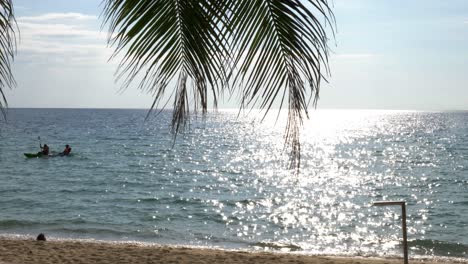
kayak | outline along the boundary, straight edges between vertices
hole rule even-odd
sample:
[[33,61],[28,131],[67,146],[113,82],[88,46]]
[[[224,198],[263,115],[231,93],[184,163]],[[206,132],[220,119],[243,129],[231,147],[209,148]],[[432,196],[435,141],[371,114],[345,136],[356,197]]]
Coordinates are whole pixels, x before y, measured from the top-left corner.
[[25,157],[30,158],[37,158],[39,157],[46,156],[40,153],[24,153]]
[[72,154],[64,155],[63,153],[53,154],[45,155],[41,153],[24,153],[24,156],[27,158],[37,158],[44,157],[42,158],[53,157],[57,157],[68,156],[72,156]]

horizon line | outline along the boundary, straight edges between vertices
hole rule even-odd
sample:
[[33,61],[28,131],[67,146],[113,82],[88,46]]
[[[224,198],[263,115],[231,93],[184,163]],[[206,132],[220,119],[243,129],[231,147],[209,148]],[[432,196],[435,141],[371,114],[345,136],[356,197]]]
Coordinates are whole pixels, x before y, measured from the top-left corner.
[[[320,110],[333,111],[342,111],[346,110],[355,111],[391,111],[414,112],[468,112],[468,109],[399,109],[377,108],[335,108],[326,107],[322,108],[308,108],[309,112],[322,111]],[[4,108],[5,111],[16,109],[40,109],[63,110],[128,110],[165,111],[172,111],[172,108],[159,108],[155,109],[147,108],[137,108],[129,107],[125,108],[109,107],[25,107],[19,106],[21,107],[12,107]],[[248,108],[244,109],[234,108],[211,108],[207,111],[217,111],[221,110],[234,111],[265,111],[264,109],[256,108]],[[285,111],[288,109],[281,109],[275,108],[268,111]],[[196,112],[202,112],[200,110]],[[193,109],[192,112],[195,112]]]

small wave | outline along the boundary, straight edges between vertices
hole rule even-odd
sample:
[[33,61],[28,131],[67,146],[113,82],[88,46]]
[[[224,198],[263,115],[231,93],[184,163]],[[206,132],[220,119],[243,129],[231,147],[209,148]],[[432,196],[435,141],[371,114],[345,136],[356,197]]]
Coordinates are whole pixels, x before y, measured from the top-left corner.
[[468,201],[458,201],[454,202],[454,204],[461,205],[468,205]]
[[270,242],[257,242],[252,245],[253,247],[265,249],[279,250],[294,251],[299,251],[303,249],[299,246],[294,244],[289,244]]
[[13,229],[18,228],[27,229],[39,227],[50,227],[67,224],[83,224],[90,223],[80,218],[72,218],[70,219],[57,219],[49,222],[39,221],[17,220],[1,220],[0,223],[0,228],[3,229]]
[[82,236],[86,236],[89,235],[93,237],[104,237],[108,236],[115,237],[119,237],[131,234],[131,232],[121,231],[111,228],[105,228],[77,227],[62,227],[58,228],[52,228],[48,230],[53,233],[66,234],[70,235],[70,234]]
[[20,220],[0,220],[0,228],[5,228],[24,227],[28,227],[33,226],[41,224],[39,223],[30,221]]
[[123,198],[115,199],[114,202],[125,203],[130,203],[132,204],[136,202],[140,203],[157,204],[161,204],[182,205],[200,205],[204,203],[204,200],[203,200],[199,198],[185,198],[177,196],[173,197],[155,197],[133,198]]
[[418,238],[417,240],[409,241],[408,244],[417,254],[431,255],[436,256],[446,256],[468,258],[468,245],[460,243],[433,240],[427,239],[422,240]]

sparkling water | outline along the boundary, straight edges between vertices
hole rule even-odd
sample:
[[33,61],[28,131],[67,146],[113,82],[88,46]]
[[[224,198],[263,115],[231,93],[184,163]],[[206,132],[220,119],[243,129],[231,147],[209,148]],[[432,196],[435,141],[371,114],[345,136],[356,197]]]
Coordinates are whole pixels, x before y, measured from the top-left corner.
[[[221,111],[202,116],[193,116],[185,130],[175,138],[170,128],[171,112],[165,111],[145,121],[147,110],[43,109],[9,109],[7,122],[0,123],[0,234],[34,236],[41,232],[53,238],[135,241],[173,245],[187,245],[249,250],[293,251],[301,253],[376,256],[401,256],[401,212],[399,207],[372,207],[372,201],[403,200],[407,202],[410,255],[468,258],[468,112],[437,112],[322,110],[312,112],[310,120],[305,121],[301,134],[302,150],[300,174],[296,176],[288,167],[288,156],[284,144],[284,129],[283,114],[270,113],[265,120],[254,114],[246,116],[235,111]],[[39,152],[39,143],[48,144],[52,152],[61,152],[68,143],[72,148],[72,155],[67,157],[27,158],[22,154]]]

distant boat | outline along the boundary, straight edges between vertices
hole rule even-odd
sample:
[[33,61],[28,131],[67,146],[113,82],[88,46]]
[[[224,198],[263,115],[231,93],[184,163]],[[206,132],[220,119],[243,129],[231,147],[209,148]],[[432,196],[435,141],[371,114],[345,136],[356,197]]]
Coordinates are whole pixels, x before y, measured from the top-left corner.
[[42,157],[46,157],[49,155],[44,155],[41,153],[24,153],[25,157],[28,158],[37,158]]
[[64,155],[63,153],[53,154],[45,155],[41,153],[24,153],[24,156],[27,158],[46,158],[51,157],[68,156],[72,156],[72,154]]

